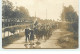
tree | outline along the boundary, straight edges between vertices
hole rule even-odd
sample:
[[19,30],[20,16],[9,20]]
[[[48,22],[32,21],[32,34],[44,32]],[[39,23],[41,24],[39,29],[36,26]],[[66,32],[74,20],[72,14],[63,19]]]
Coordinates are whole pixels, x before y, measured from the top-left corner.
[[69,7],[65,7],[64,5],[63,9],[64,8],[62,12],[61,17],[62,21],[64,21],[64,20],[68,22],[71,22],[78,21],[78,17],[77,13],[76,13],[71,5]]
[[78,17],[77,13],[76,13],[71,5],[68,6],[70,7],[65,7],[64,5],[63,10],[61,16],[62,21],[64,21],[68,22],[67,25],[67,26],[70,25],[70,28],[69,26],[67,30],[72,31],[70,32],[78,33]]
[[7,0],[5,1],[6,0],[2,0],[2,16],[5,18],[10,18],[12,14],[12,10],[13,8],[12,3]]
[[28,10],[29,9],[25,9],[27,8],[20,6],[22,7],[16,7],[16,9],[14,9],[14,7],[12,3],[13,2],[11,2],[7,0],[2,0],[2,14],[3,18],[26,18],[30,17]]
[[29,9],[25,9],[27,8],[21,6],[20,8],[19,6],[19,10],[22,14],[24,18],[28,17],[26,18],[30,17],[28,10]]

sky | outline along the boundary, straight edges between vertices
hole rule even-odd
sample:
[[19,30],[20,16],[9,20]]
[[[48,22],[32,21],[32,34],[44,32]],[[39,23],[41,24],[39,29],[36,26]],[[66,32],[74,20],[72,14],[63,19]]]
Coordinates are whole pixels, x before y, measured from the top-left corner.
[[[28,9],[30,16],[35,16],[35,12],[36,14],[36,16],[42,19],[50,19],[54,20],[52,19],[56,20],[60,19],[60,15],[61,15],[63,9],[63,5],[66,6],[72,5],[74,9],[77,13],[79,13],[78,10],[79,12],[78,3],[79,3],[78,0],[8,0],[12,2],[14,6],[23,6]],[[47,18],[46,15],[46,11],[47,13]]]

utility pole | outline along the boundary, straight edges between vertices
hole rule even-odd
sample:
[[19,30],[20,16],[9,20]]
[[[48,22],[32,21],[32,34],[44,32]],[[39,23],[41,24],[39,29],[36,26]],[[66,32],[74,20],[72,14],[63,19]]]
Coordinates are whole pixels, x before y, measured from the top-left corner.
[[36,27],[37,18],[36,17],[36,12],[35,10],[34,22],[33,27]]
[[35,18],[36,16],[36,10],[35,12]]
[[37,22],[36,14],[36,12],[35,10],[35,16]]
[[46,20],[47,18],[47,7],[46,9]]

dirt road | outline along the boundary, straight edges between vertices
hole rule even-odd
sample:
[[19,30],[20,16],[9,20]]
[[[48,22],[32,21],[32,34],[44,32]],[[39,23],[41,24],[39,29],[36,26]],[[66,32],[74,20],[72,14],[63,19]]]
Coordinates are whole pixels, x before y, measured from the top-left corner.
[[[59,37],[63,36],[62,33],[64,34],[65,31],[61,31],[60,29],[56,29],[53,33],[51,37],[46,41],[39,41],[41,42],[40,47],[43,48],[61,48],[57,43]],[[27,48],[24,46],[25,42],[25,36],[20,39],[16,41],[15,41],[11,44],[10,44],[4,48]],[[30,45],[27,46],[30,47]],[[35,41],[36,41],[36,40],[35,39]]]

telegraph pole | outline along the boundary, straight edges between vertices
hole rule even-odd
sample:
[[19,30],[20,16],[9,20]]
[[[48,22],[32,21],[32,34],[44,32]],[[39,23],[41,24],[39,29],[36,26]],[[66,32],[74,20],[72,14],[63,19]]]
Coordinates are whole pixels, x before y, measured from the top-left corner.
[[46,20],[47,18],[47,7],[46,9]]

